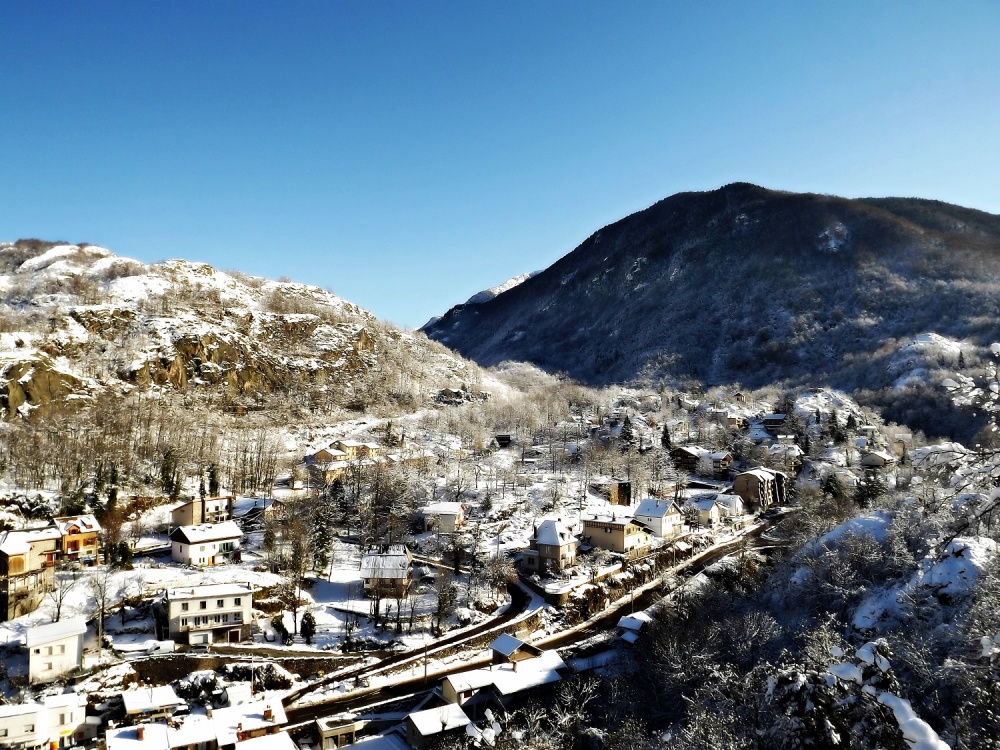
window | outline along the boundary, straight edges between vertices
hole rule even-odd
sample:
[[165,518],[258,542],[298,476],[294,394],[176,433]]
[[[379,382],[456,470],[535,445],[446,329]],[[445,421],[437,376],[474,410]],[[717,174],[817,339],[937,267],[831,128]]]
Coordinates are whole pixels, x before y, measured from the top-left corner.
[[241,599],[240,597],[236,597],[234,600],[234,605],[238,605],[237,606],[241,605]]
[[181,611],[188,611],[189,607],[189,604],[185,602],[181,604]]
[[201,601],[200,604],[200,609],[207,609],[207,601]]
[[8,730],[5,728],[0,728],[0,737],[7,737],[8,735]]
[[58,648],[58,653],[61,654],[65,654],[66,652],[66,646],[64,645],[59,645]]
[[53,647],[51,646],[47,646],[46,649],[46,655],[52,655],[53,653]]
[[44,666],[44,671],[51,671],[53,668],[53,663],[51,662],[46,662]]
[[34,732],[35,728],[35,724],[26,724],[25,727],[24,731],[25,733],[29,733]]
[[234,621],[237,622],[241,622],[242,620],[242,614],[238,612],[233,614]]
[[181,618],[180,623],[181,626],[187,626],[188,622],[188,618]]
[[224,605],[224,601],[223,599],[219,599],[218,601],[217,599],[217,606],[218,608],[222,608]]

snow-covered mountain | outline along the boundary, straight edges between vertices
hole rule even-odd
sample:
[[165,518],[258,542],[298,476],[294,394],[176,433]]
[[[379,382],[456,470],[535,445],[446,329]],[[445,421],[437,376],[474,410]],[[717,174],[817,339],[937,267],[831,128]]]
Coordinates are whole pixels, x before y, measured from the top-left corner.
[[[919,383],[923,373],[912,374],[927,345],[896,355],[912,341],[951,341],[955,360],[961,350],[975,357],[1000,338],[1000,216],[933,201],[903,198],[858,199],[780,192],[738,182],[710,192],[677,194],[600,230],[547,269],[503,293],[475,305],[459,305],[423,329],[431,337],[486,366],[507,360],[523,360],[595,385],[629,381],[718,384],[738,382],[750,388],[778,382],[878,393],[898,385]],[[937,413],[921,426],[940,435],[941,414]],[[954,366],[944,349],[929,364]]]
[[151,385],[181,391],[221,394],[225,400],[247,405],[269,396],[283,397],[292,393],[305,403],[358,407],[380,400],[405,402],[430,389],[476,381],[478,368],[423,337],[378,321],[370,312],[317,287],[223,272],[202,263],[176,260],[147,264],[118,256],[102,247],[24,241],[0,245],[0,403],[7,418],[56,403],[69,404],[106,390]]
[[[503,293],[512,289],[542,272],[540,271],[532,271],[534,272],[520,274],[500,284],[479,292],[471,296],[465,303],[449,310],[447,314],[449,314],[456,309],[469,305],[477,305],[486,303]],[[440,316],[434,316],[422,328],[426,328],[432,327],[436,322],[440,320]]]

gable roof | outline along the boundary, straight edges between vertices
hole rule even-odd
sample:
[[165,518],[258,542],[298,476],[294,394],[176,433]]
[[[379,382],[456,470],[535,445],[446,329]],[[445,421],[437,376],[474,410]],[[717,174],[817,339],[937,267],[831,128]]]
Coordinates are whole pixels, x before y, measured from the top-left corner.
[[535,539],[536,543],[556,546],[561,546],[572,543],[575,538],[567,526],[557,519],[545,519],[537,528],[535,534]]
[[126,690],[121,693],[126,711],[126,713],[137,713],[176,706],[186,705],[186,702],[179,698],[170,685],[142,688],[134,690]]
[[646,625],[652,622],[653,618],[644,611],[640,611],[629,615],[622,616],[618,623],[618,627],[628,630],[635,631],[639,631]]
[[472,722],[458,704],[449,704],[412,713],[407,716],[407,720],[412,723],[417,732],[423,736],[430,736],[441,732],[464,727]]
[[370,549],[363,555],[360,566],[360,574],[363,579],[405,579],[409,577],[409,568],[412,561],[412,555],[404,545],[389,545],[385,552],[377,548]]
[[[75,516],[59,517],[53,519],[54,523],[62,535],[73,533],[80,533],[101,532],[101,527],[94,515],[89,514]],[[76,531],[71,530],[76,527]]]
[[25,638],[25,644],[28,648],[83,634],[87,631],[86,619],[82,617],[75,617],[48,624],[33,627],[26,631]]
[[661,518],[667,515],[674,514],[680,514],[681,510],[673,500],[665,500],[653,498],[648,498],[643,500],[635,510],[634,516],[638,517]]
[[169,535],[170,541],[180,541],[191,544],[232,539],[239,539],[243,538],[243,533],[237,524],[231,520],[217,524],[205,524],[176,527]]
[[444,501],[430,503],[419,510],[425,515],[457,515],[462,513],[465,508],[464,504],[460,502]]

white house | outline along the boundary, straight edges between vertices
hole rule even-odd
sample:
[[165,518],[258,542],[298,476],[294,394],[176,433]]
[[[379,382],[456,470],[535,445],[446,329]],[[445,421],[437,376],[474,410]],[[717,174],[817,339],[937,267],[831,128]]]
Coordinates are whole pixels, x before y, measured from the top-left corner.
[[235,522],[229,521],[218,524],[204,524],[192,526],[180,526],[170,533],[172,561],[197,566],[212,566],[238,558],[243,533]]
[[87,628],[85,617],[76,617],[31,628],[26,632],[25,643],[29,658],[29,682],[34,683],[50,681],[64,674],[74,671],[82,666],[83,641]]
[[421,513],[426,531],[435,530],[444,533],[450,533],[458,530],[465,523],[465,505],[460,502],[443,501],[429,504],[421,509]]
[[96,737],[97,725],[86,721],[86,694],[67,693],[43,698],[41,702],[19,703],[0,706],[0,747],[9,748],[65,747],[84,743]]
[[721,519],[723,512],[723,507],[718,503],[714,496],[691,499],[691,505],[698,511],[698,520],[702,527],[711,528],[715,528],[721,523]]
[[170,685],[128,690],[121,692],[127,717],[134,721],[154,721],[171,717],[176,709],[187,705],[186,701],[180,699]]
[[874,450],[864,454],[861,459],[860,464],[864,467],[869,468],[873,467],[882,468],[892,465],[895,461],[895,457],[888,453],[880,450]]
[[642,501],[636,509],[633,515],[634,519],[646,525],[659,537],[668,539],[683,533],[684,519],[680,507],[672,500],[665,500],[653,498],[647,498]]
[[253,589],[249,584],[228,583],[224,584],[211,584],[167,589],[160,606],[167,623],[167,637],[182,643],[197,644],[209,644],[219,642],[238,643],[250,636]]
[[746,511],[744,500],[738,495],[721,493],[715,496],[716,502],[723,506],[725,514],[729,517],[737,517],[745,515]]

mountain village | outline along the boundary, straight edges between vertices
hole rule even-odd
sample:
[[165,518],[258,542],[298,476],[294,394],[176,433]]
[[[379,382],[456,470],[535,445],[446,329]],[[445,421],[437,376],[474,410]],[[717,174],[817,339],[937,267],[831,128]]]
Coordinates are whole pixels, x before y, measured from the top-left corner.
[[[251,279],[180,261],[144,267],[95,247],[44,245],[23,248],[6,282],[49,317],[16,317],[1,335],[7,414],[0,520],[1,748],[104,747],[110,750],[254,750],[361,746],[368,750],[514,746],[540,711],[571,711],[593,699],[596,681],[642,676],[642,655],[660,618],[694,610],[714,590],[751,592],[772,559],[818,549],[794,581],[829,575],[827,542],[887,532],[878,503],[907,492],[966,498],[947,486],[948,471],[972,473],[975,454],[955,444],[934,445],[834,389],[613,387],[595,391],[519,363],[482,370],[418,335],[393,329],[330,294],[295,284]],[[986,542],[959,536],[947,552],[962,565],[942,577],[951,585],[974,580],[994,552]],[[964,352],[960,344],[931,336],[907,349],[912,378],[925,362]],[[859,632],[876,632],[896,605],[867,598],[855,618]],[[70,426],[57,434],[35,428],[45,417]],[[998,500],[979,494],[979,520]],[[971,389],[955,372],[956,397]],[[580,724],[573,724],[572,744],[583,742]]]
[[[453,733],[492,746],[501,730],[503,716],[570,674],[615,668],[650,618],[634,605],[637,594],[674,590],[685,567],[717,550],[744,551],[771,516],[780,516],[801,468],[816,472],[799,443],[821,439],[815,406],[836,396],[815,393],[784,414],[735,392],[728,403],[698,401],[688,396],[640,395],[601,418],[587,414],[553,426],[553,432],[573,439],[537,444],[513,434],[496,434],[482,450],[460,448],[442,435],[403,440],[397,433],[407,420],[354,427],[349,436],[317,443],[263,496],[197,494],[135,514],[114,550],[95,515],[55,516],[47,523],[23,522],[0,535],[6,687],[25,699],[2,708],[0,730],[8,747],[86,746],[102,740],[109,749],[337,747],[352,743],[420,750]],[[407,465],[427,487],[427,502],[382,534],[365,533],[378,525],[363,517],[333,527],[324,566],[300,562],[301,519],[318,496],[337,497],[347,482],[364,481],[394,465]],[[890,472],[906,445],[847,413],[853,428],[856,466],[831,469],[845,484],[856,484],[865,471]],[[412,679],[415,670],[427,677],[408,700],[372,701],[369,710],[337,710],[347,700]],[[615,616],[597,637],[548,650],[543,645],[609,613]],[[410,655],[400,666],[378,671],[380,654]],[[753,447],[751,460],[722,447],[736,438]],[[289,720],[289,710],[314,706],[312,722]],[[646,453],[659,457],[652,472],[639,464]],[[170,681],[171,661],[180,661],[184,676]],[[599,473],[598,452],[618,473]],[[450,647],[437,646],[445,635],[457,638]]]

